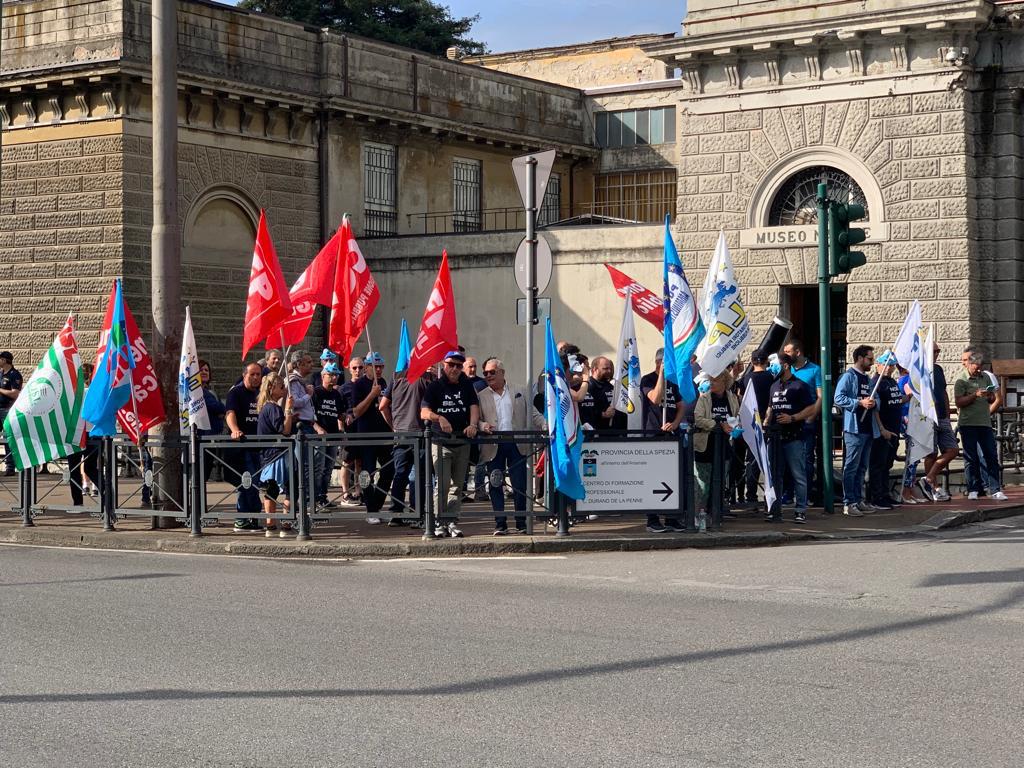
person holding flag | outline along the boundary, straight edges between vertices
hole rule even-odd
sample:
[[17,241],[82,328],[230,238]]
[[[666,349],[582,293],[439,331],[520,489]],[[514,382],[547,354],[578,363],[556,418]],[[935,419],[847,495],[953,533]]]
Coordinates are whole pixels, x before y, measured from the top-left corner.
[[626,292],[623,318],[614,372],[614,383],[611,399],[612,405],[616,412],[624,416],[626,429],[638,431],[643,428],[643,405],[641,399],[641,380],[639,355],[632,304],[632,289],[627,287]]
[[74,455],[83,450],[86,438],[81,413],[85,398],[85,377],[75,335],[73,318],[69,316],[50,348],[40,362],[21,393],[8,410],[2,426],[7,443],[8,454],[19,472],[47,462]]
[[694,354],[705,336],[705,326],[698,311],[696,303],[670,232],[670,217],[666,215],[664,239],[664,364],[661,371],[667,381],[677,386],[682,400],[689,405],[697,400],[697,393],[694,386],[692,364]]

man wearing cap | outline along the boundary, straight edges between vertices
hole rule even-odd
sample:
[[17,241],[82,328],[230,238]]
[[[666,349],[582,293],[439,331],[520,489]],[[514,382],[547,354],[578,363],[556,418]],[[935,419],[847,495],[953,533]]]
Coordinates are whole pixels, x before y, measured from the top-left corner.
[[[345,401],[336,385],[342,371],[334,361],[328,359],[320,375],[321,384],[314,389],[312,400],[315,416],[317,434],[334,435],[344,431]],[[314,460],[315,494],[316,507],[327,507],[336,506],[328,499],[328,492],[330,477],[334,467],[338,450],[336,444],[317,447]]]
[[[388,383],[383,377],[385,365],[383,356],[377,352],[370,352],[365,359],[366,365],[372,369],[368,374],[354,381],[352,391],[354,432],[361,434],[380,434],[392,431],[381,409],[381,396]],[[363,495],[367,510],[367,523],[377,524],[381,522],[378,515],[392,486],[394,467],[391,459],[392,444],[362,444],[357,453],[361,460],[360,476],[364,471],[371,475],[371,485],[365,489]]]
[[464,484],[469,461],[470,445],[465,439],[471,440],[476,437],[479,423],[479,402],[475,388],[462,374],[465,357],[459,350],[451,350],[444,358],[441,378],[427,386],[421,405],[421,418],[428,422],[436,440],[433,447],[434,469],[438,484],[439,498],[447,500],[444,507],[438,509],[434,535],[461,537],[463,532],[456,526],[461,508],[461,489]]
[[[8,351],[2,351],[0,355],[0,428],[21,391],[23,384],[22,374],[13,367],[13,354]],[[5,476],[11,476],[15,474],[13,454],[10,450],[6,448],[5,465]]]
[[874,388],[877,405],[873,417],[878,425],[879,436],[873,440],[869,462],[868,499],[872,507],[877,510],[891,510],[893,506],[890,490],[889,477],[897,452],[902,416],[902,410],[906,397],[896,381],[892,377],[895,367],[895,358],[889,350],[876,359],[877,382]]

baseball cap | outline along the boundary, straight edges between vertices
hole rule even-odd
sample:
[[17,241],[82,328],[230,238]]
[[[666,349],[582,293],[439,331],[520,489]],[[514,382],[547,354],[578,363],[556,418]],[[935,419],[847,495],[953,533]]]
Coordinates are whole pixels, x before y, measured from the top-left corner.
[[762,349],[756,349],[751,355],[751,362],[758,364],[764,364],[768,362],[768,356],[766,352]]
[[10,362],[13,362],[13,356],[11,352],[7,351],[2,351],[0,354],[0,359],[4,359]]
[[321,354],[320,359],[322,361],[337,361],[337,354],[328,348],[325,348]]
[[444,360],[449,362],[449,360],[458,362],[463,363],[465,362],[465,357],[461,350],[455,349],[457,350],[452,350],[446,353]]
[[386,365],[383,356],[378,352],[373,352],[364,357],[364,363],[371,365]]
[[342,372],[341,368],[334,362],[329,362],[323,367],[323,372],[330,374],[340,375]]

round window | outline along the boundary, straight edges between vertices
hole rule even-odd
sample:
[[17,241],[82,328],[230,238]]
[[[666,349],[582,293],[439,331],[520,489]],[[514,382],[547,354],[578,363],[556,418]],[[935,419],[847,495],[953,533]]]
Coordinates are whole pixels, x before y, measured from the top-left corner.
[[816,166],[801,170],[785,181],[778,191],[773,200],[769,216],[769,226],[792,226],[817,224],[817,188],[820,183],[827,183],[829,192],[829,199],[841,203],[855,203],[864,206],[868,219],[870,214],[864,193],[859,185],[847,174],[835,168],[824,166]]

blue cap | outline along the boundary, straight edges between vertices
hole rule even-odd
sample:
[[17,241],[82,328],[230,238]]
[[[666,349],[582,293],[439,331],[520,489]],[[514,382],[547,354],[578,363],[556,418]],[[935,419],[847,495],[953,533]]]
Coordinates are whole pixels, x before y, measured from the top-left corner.
[[465,357],[463,353],[457,349],[447,352],[444,358],[445,361],[451,360],[463,363],[465,362]]
[[337,364],[333,362],[329,362],[324,366],[323,371],[329,374],[341,375],[342,371]]
[[320,361],[336,361],[338,358],[337,354],[328,348],[325,348],[322,353],[320,357]]
[[371,365],[386,365],[383,356],[378,352],[372,352],[365,357],[364,360],[365,363]]

